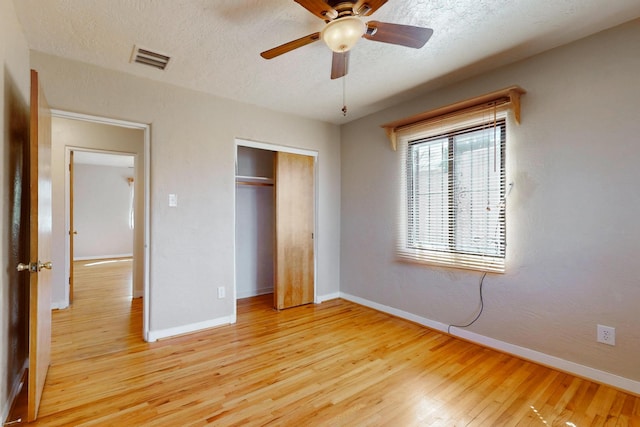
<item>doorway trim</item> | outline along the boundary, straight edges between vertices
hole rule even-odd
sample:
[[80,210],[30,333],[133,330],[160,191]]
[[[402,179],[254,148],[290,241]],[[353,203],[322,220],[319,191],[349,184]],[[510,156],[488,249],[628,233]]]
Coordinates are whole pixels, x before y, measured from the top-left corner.
[[[319,152],[312,150],[282,145],[255,141],[242,138],[235,138],[235,148],[234,152],[236,168],[233,173],[237,172],[237,157],[238,147],[247,147],[277,152],[282,152],[309,156],[314,158],[314,237],[313,241],[314,249],[314,292],[313,299],[316,304],[322,302],[318,298],[318,282],[317,278],[318,270],[318,241],[321,237],[318,232],[318,211],[319,197],[318,184],[319,162]],[[237,267],[236,251],[237,243],[234,231],[234,266],[233,291],[233,318],[237,319],[237,279],[236,275]],[[233,197],[234,217],[234,230],[236,227],[236,219],[237,215],[236,208],[236,192],[234,188]]]
[[[143,282],[143,325],[142,336],[145,341],[149,342],[150,296],[149,270],[150,250],[150,136],[150,125],[141,123],[84,114],[52,109],[51,112],[53,117],[63,118],[88,122],[142,130],[144,139],[144,161],[142,165],[142,171],[144,178],[143,202],[144,208],[143,216],[144,220],[143,229],[143,259],[137,261],[142,262]],[[67,203],[65,203],[66,224],[69,224],[69,208]],[[68,189],[68,170],[65,179],[67,187],[66,194]],[[65,255],[66,263],[71,261],[67,259],[69,255],[68,250]]]
[[[134,152],[116,151],[112,150],[88,148],[77,146],[67,145],[65,148],[65,165],[70,165],[71,161],[72,153],[93,153],[109,155],[116,155],[126,157],[134,158],[134,172],[142,167],[139,162],[139,158],[138,154]],[[73,210],[71,204],[71,197],[73,185],[71,181],[71,167],[66,171],[65,184],[66,189],[65,202],[66,209],[65,214],[66,229],[71,231],[71,219],[76,219],[71,217]],[[72,276],[70,266],[74,253],[71,252],[71,234],[67,234],[68,236],[66,247],[66,253],[69,254],[69,262],[65,266],[66,277]],[[143,297],[143,290],[136,290],[133,280],[131,289],[133,298]],[[70,285],[65,293],[67,302],[71,305],[73,300],[72,288]],[[135,254],[136,248],[132,246],[132,252],[131,256],[136,259]],[[115,257],[120,257],[128,254],[114,254]],[[83,259],[74,257],[74,259],[82,260]],[[70,277],[71,282],[74,277]],[[134,191],[134,199],[136,197]]]

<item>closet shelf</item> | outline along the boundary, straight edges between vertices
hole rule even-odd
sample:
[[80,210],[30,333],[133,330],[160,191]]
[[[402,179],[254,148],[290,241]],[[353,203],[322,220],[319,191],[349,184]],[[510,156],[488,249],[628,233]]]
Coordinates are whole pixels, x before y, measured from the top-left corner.
[[272,178],[265,177],[245,176],[236,176],[236,185],[243,185],[266,186],[273,186],[274,182]]

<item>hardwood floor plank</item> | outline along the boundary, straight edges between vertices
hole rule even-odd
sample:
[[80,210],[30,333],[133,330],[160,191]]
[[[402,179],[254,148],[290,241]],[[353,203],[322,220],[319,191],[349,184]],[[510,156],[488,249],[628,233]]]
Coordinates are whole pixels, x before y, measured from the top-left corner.
[[514,426],[518,425],[587,426],[627,426],[640,424],[640,398],[424,328],[416,324],[339,299],[277,312],[272,309],[272,294],[237,301],[237,323],[149,344],[142,340],[142,299],[131,299],[131,263],[125,260],[109,263],[77,262],[74,307],[53,313],[52,363],[42,399],[39,420],[33,425],[54,426],[267,426]]

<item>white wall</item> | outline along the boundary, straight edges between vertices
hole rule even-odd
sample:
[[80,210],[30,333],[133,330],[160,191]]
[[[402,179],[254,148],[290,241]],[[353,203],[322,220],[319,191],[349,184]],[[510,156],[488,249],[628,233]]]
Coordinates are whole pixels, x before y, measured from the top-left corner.
[[[342,292],[442,324],[466,323],[474,317],[479,306],[478,291],[479,273],[398,263],[394,257],[398,170],[396,155],[379,125],[515,84],[529,91],[522,99],[522,125],[510,128],[508,146],[508,180],[515,183],[507,204],[507,272],[503,275],[487,275],[484,286],[485,312],[469,330],[485,337],[518,346],[634,381],[630,386],[640,393],[640,318],[638,314],[640,287],[637,257],[640,253],[640,200],[638,188],[640,181],[640,124],[638,103],[640,99],[640,19],[627,24],[503,68],[433,92],[410,102],[345,125],[342,130],[342,193],[341,288]],[[616,347],[600,344],[595,341],[597,323],[616,327]]]
[[[337,126],[255,107],[81,63],[32,52],[32,67],[39,70],[52,108],[151,124],[150,330],[152,337],[169,335],[234,320],[235,301],[231,298],[234,278],[235,137],[319,151],[318,278],[318,295],[332,294],[339,291],[340,244],[340,159],[339,130]],[[167,206],[170,192],[178,195],[178,206],[174,208]],[[227,298],[218,300],[216,290],[218,286],[225,286]]]
[[[52,306],[58,308],[68,307],[69,294],[68,283],[69,274],[67,238],[68,238],[67,211],[67,173],[68,169],[66,156],[67,147],[91,150],[107,150],[111,152],[131,154],[135,156],[135,174],[134,181],[136,196],[135,224],[144,224],[144,201],[142,196],[144,191],[144,175],[142,166],[144,162],[144,134],[143,130],[58,117],[52,117],[52,207],[53,211],[52,238],[52,260],[55,267],[52,271]],[[143,296],[143,281],[144,231],[143,227],[136,227],[134,231],[134,251],[136,261],[133,266],[133,280],[134,296]],[[55,104],[49,99],[50,104],[55,108]]]
[[236,286],[237,298],[244,298],[273,292],[274,262],[274,218],[273,187],[238,185],[236,192]]
[[0,73],[0,129],[1,135],[0,166],[0,220],[2,235],[0,242],[0,423],[3,422],[9,411],[9,402],[19,380],[19,375],[26,359],[26,347],[20,344],[26,343],[26,336],[21,336],[26,330],[26,322],[22,320],[28,307],[27,293],[19,290],[25,286],[20,280],[15,270],[18,254],[12,252],[12,238],[15,223],[11,212],[15,195],[11,178],[12,160],[20,156],[20,152],[15,149],[28,141],[29,96],[29,54],[27,44],[15,14],[13,2],[9,0],[0,0],[0,58],[2,62]]
[[133,256],[133,230],[130,226],[131,200],[131,187],[134,183],[129,183],[128,179],[133,178],[134,168],[86,164],[74,164],[74,229],[79,232],[74,239],[74,259],[88,259]]

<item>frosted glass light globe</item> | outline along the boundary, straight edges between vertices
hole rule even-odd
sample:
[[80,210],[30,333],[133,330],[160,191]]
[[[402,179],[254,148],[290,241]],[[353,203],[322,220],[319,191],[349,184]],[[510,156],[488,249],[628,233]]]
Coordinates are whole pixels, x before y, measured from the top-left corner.
[[329,22],[324,28],[321,33],[321,38],[332,51],[340,53],[348,51],[353,47],[366,31],[366,24],[358,18],[353,16],[346,16]]

